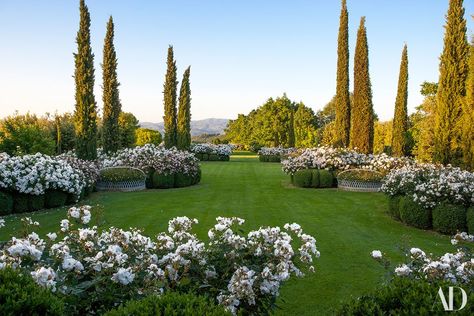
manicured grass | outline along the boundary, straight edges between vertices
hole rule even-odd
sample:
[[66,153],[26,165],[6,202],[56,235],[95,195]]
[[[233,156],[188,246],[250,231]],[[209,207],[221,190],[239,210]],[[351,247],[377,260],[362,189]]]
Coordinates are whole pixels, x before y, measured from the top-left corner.
[[[401,247],[419,247],[428,252],[439,253],[451,249],[449,237],[405,226],[387,216],[387,202],[385,196],[379,193],[368,193],[346,192],[335,189],[305,189],[291,187],[288,177],[282,172],[280,164],[259,163],[256,157],[246,158],[239,156],[232,158],[230,162],[202,162],[202,180],[199,185],[186,188],[163,190],[152,190],[130,193],[109,192],[94,194],[84,203],[101,206],[107,224],[125,228],[132,226],[142,227],[147,235],[166,230],[168,219],[183,215],[200,219],[195,232],[202,238],[207,238],[207,230],[214,224],[216,216],[238,216],[247,220],[244,229],[248,230],[269,225],[282,225],[288,222],[298,222],[306,232],[316,237],[321,256],[316,262],[316,272],[301,279],[294,279],[284,285],[280,295],[279,305],[283,308],[277,313],[283,315],[316,315],[327,314],[341,302],[371,289],[384,280],[387,272],[369,256],[373,249],[383,250],[396,264],[404,259]],[[31,214],[33,218],[42,224],[41,232],[57,231],[60,219],[65,218],[65,208]],[[7,227],[0,229],[0,240],[4,240],[19,227],[18,216],[6,217]]]

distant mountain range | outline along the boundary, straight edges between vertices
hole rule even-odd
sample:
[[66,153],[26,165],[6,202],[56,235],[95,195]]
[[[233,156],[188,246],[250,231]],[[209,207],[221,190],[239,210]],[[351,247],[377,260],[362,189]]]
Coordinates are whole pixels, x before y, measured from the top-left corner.
[[[222,134],[229,120],[230,119],[223,119],[209,118],[207,119],[191,121],[191,135],[194,136],[205,134]],[[140,122],[140,127],[147,128],[160,131],[163,135],[164,129],[164,122],[157,123],[149,122]]]

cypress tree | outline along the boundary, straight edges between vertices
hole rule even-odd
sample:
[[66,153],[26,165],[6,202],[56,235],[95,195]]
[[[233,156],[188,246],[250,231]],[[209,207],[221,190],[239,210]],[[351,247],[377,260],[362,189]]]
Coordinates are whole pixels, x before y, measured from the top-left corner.
[[104,41],[103,58],[102,68],[103,72],[103,127],[102,136],[104,152],[114,152],[118,150],[120,146],[120,137],[116,137],[119,135],[119,125],[118,123],[121,110],[121,105],[119,97],[119,84],[117,74],[117,60],[116,53],[113,41],[114,39],[114,25],[112,16],[110,16],[107,26],[106,36]]
[[62,144],[61,125],[61,120],[58,114],[56,114],[55,117],[55,123],[56,141],[56,152],[58,155],[62,153]]
[[466,84],[466,95],[464,103],[463,112],[463,117],[461,129],[462,131],[462,140],[461,142],[463,154],[463,163],[464,167],[470,170],[474,170],[474,100],[474,36],[470,46],[469,69],[469,73],[468,78]]
[[458,123],[460,121],[462,113],[462,102],[466,92],[466,80],[468,72],[468,59],[469,47],[466,35],[466,21],[464,18],[463,0],[450,0],[448,12],[446,16],[446,20],[443,52],[440,58],[440,73],[438,85],[437,104],[435,115],[434,145],[435,149],[434,157],[435,161],[445,164],[451,163],[455,164],[459,163],[461,152],[459,144],[461,138]]
[[408,64],[407,45],[405,45],[403,49],[400,67],[397,95],[396,98],[392,134],[392,154],[395,156],[403,156],[407,155],[407,144],[408,118],[407,109],[408,87]]
[[295,147],[295,137],[294,118],[294,113],[295,109],[291,109],[289,121],[288,140],[288,146],[291,147]]
[[335,118],[336,130],[336,145],[345,147],[349,146],[350,138],[350,124],[351,116],[349,86],[349,51],[348,18],[348,11],[346,5],[346,0],[342,0],[342,6],[340,16],[340,21],[338,39],[338,47],[337,52],[338,56],[337,67],[336,103],[336,114]]
[[91,160],[96,159],[97,155],[97,117],[95,97],[93,92],[94,84],[94,67],[93,63],[94,59],[90,43],[90,15],[88,9],[83,0],[80,0],[80,24],[76,39],[78,50],[74,55],[75,61],[75,111],[76,149],[77,156],[82,159]]
[[357,39],[355,52],[354,69],[354,82],[353,105],[351,111],[351,124],[350,143],[352,148],[356,148],[363,153],[372,153],[373,149],[374,127],[374,118],[371,85],[369,71],[369,53],[365,23],[365,17],[362,17],[357,35]]
[[164,133],[165,133],[164,137],[165,147],[170,148],[177,145],[177,111],[176,107],[177,91],[177,72],[176,63],[174,59],[173,48],[171,45],[168,49],[167,64],[167,70],[165,79],[164,90]]
[[180,90],[179,101],[179,105],[177,123],[177,149],[189,149],[191,142],[191,99],[190,80],[189,82],[190,74],[190,66],[185,71],[183,77]]

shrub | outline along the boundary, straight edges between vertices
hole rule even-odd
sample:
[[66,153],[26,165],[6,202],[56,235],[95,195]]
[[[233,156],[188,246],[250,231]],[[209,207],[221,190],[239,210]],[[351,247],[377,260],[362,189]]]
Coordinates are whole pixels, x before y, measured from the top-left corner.
[[[447,293],[449,287],[454,285],[446,281],[431,283],[425,280],[395,277],[392,281],[370,293],[354,299],[342,305],[336,312],[337,315],[432,315],[445,314],[444,308],[438,295],[438,291],[440,287]],[[458,311],[457,314],[468,315],[470,307],[466,306],[465,310]],[[454,295],[455,301],[454,306],[460,306],[460,295]],[[468,290],[468,302],[474,301],[474,293]]]
[[353,170],[349,170],[341,172],[337,177],[338,179],[345,180],[353,181],[366,182],[368,183],[373,182],[381,182],[382,178],[383,178],[382,174],[376,171],[372,170],[356,169],[351,169]]
[[334,176],[332,172],[328,170],[322,169],[320,170],[319,171],[319,177],[320,187],[323,188],[329,188],[333,186],[334,180]]
[[0,269],[0,315],[63,315],[64,303],[58,298],[52,294],[50,290],[43,288],[36,284],[30,276],[22,275],[10,268]]
[[305,169],[297,171],[294,175],[294,179],[293,181],[295,186],[299,187],[303,187],[306,188],[311,187],[312,177],[312,170],[310,169]]
[[400,200],[399,205],[400,219],[405,223],[411,226],[423,229],[429,229],[432,225],[431,211],[424,208],[415,202],[409,197],[402,197]]
[[474,206],[473,206],[469,208],[468,209],[466,214],[466,218],[467,226],[469,234],[473,235],[474,233]]
[[174,174],[161,174],[157,172],[154,172],[153,177],[153,184],[154,188],[166,189],[174,187],[174,183],[175,179]]
[[218,154],[209,154],[209,161],[219,161],[220,159]]
[[317,169],[312,169],[312,176],[311,187],[314,188],[319,188],[320,186],[319,170]]
[[200,160],[204,161],[208,161],[209,159],[209,154],[203,153],[202,155],[202,159]]
[[400,212],[399,208],[400,204],[400,200],[402,197],[398,195],[394,196],[389,196],[388,199],[388,209],[389,213],[392,217],[396,219],[400,219]]
[[56,190],[50,190],[46,192],[45,197],[45,202],[44,204],[46,208],[52,208],[64,206],[68,200],[68,194],[62,191]]
[[201,153],[194,153],[195,157],[201,161],[203,160],[203,154]]
[[458,231],[465,231],[466,225],[466,210],[463,206],[446,203],[442,203],[435,207],[432,212],[433,220],[433,227],[436,231],[447,234],[454,234]]
[[13,198],[11,194],[6,192],[1,192],[0,190],[0,216],[4,215],[11,214],[13,210]]
[[107,316],[122,316],[133,315],[137,316],[160,315],[192,316],[205,315],[210,316],[214,315],[218,316],[223,315],[231,315],[221,306],[217,306],[205,298],[189,294],[182,294],[170,292],[160,296],[153,295],[141,300],[133,300],[120,307],[105,314]]
[[219,155],[219,160],[222,161],[228,161],[230,160],[230,156],[228,155]]
[[45,195],[41,194],[43,195],[29,195],[28,198],[28,211],[36,211],[44,208],[45,204]]
[[148,168],[145,173],[146,174],[145,185],[147,189],[151,189],[154,188],[153,181],[153,175],[155,172],[155,170],[151,168]]
[[190,175],[182,173],[176,173],[174,179],[174,187],[180,188],[178,187],[184,187],[189,186],[193,184],[193,177]]
[[141,170],[129,167],[115,167],[111,168],[107,168],[100,171],[100,177],[99,175],[101,181],[113,182],[115,183],[127,181],[137,181],[144,180],[145,176]]
[[16,213],[21,213],[28,212],[29,208],[28,207],[28,195],[26,194],[18,193],[14,193],[13,198],[13,212]]
[[194,185],[195,184],[199,183],[201,179],[201,170],[199,169],[197,173],[194,175],[192,184]]

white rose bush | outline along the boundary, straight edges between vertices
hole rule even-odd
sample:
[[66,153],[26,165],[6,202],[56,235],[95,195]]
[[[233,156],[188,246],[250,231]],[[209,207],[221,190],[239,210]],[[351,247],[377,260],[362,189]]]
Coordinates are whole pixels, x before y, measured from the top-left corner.
[[303,232],[302,228],[296,223],[286,224],[283,229],[276,227],[262,227],[245,235],[236,233],[245,220],[238,218],[217,217],[217,224],[208,231],[208,241],[201,241],[191,230],[199,221],[186,217],[178,217],[169,221],[168,230],[153,237],[146,236],[138,229],[125,230],[114,227],[103,229],[91,225],[91,206],[81,206],[69,208],[68,218],[61,221],[58,231],[48,233],[43,238],[34,232],[37,223],[27,220],[22,221],[26,228],[22,237],[13,237],[0,247],[0,269],[10,267],[31,276],[36,283],[50,290],[65,300],[68,312],[72,314],[99,313],[112,308],[127,300],[170,291],[186,292],[190,291],[210,297],[233,313],[268,313],[274,306],[281,284],[293,276],[302,277],[305,273],[314,271],[313,260],[319,257],[315,238]]
[[273,147],[263,147],[258,151],[259,159],[262,162],[279,162],[286,157],[291,154],[296,152],[298,150],[295,148]]
[[217,161],[228,161],[231,154],[232,154],[233,146],[228,144],[223,144],[201,143],[196,144],[191,144],[191,152],[194,153],[197,158],[202,161],[208,161],[206,160]]

